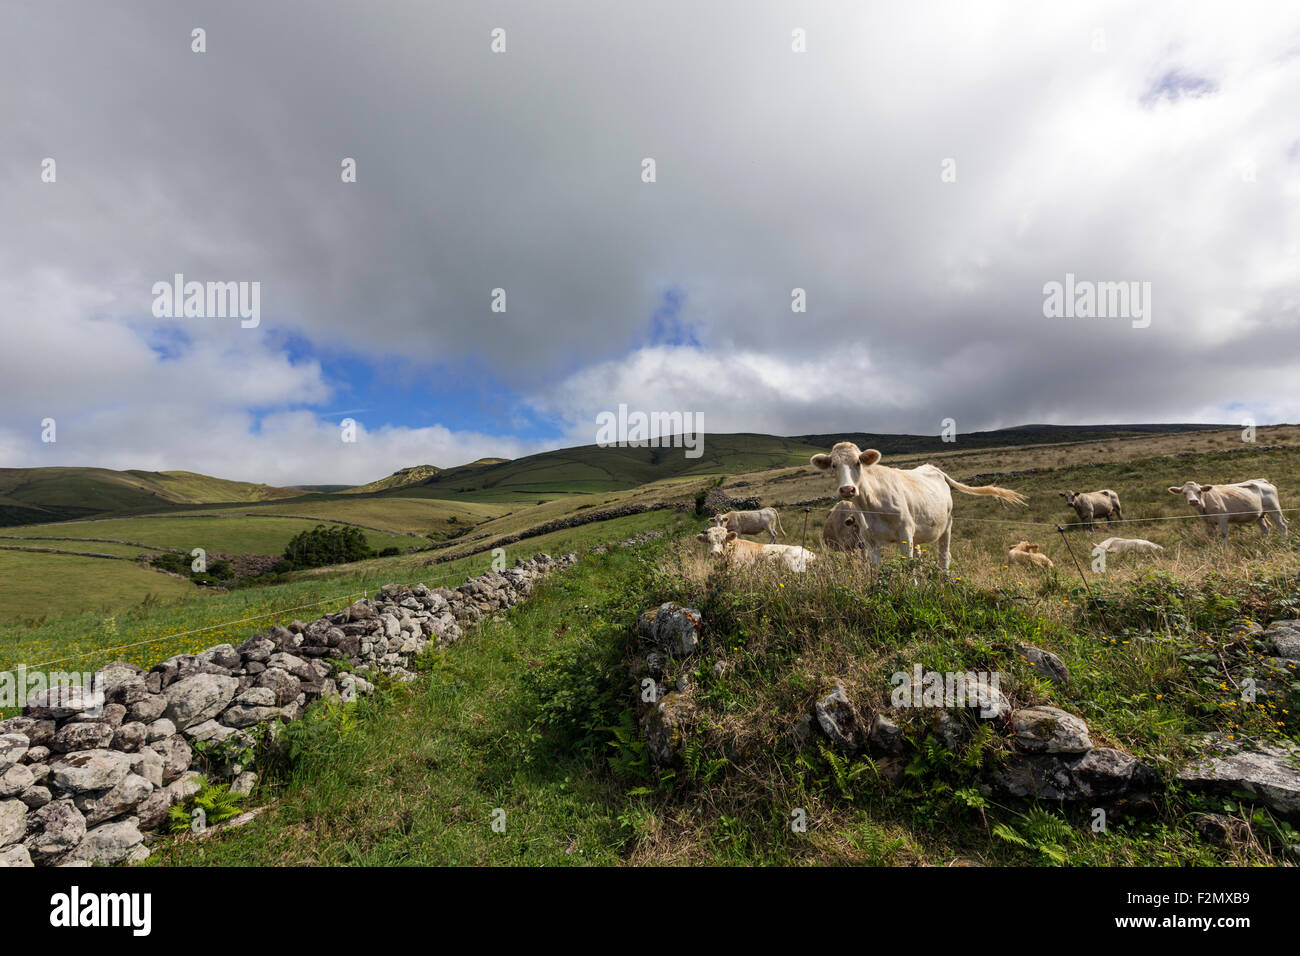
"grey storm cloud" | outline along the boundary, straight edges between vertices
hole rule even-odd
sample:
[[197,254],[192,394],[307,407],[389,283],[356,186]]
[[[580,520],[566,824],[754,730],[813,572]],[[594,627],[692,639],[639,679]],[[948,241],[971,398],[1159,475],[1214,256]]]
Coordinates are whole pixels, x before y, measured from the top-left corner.
[[[259,453],[276,429],[254,427],[251,411],[339,401],[319,364],[291,360],[279,335],[417,370],[480,367],[575,441],[593,441],[595,414],[618,405],[701,410],[711,431],[937,430],[946,416],[967,430],[1036,421],[1296,420],[1300,394],[1300,172],[1294,104],[1300,96],[1300,9],[1272,5],[939,3],[307,3],[9,3],[0,35],[0,200],[0,288],[5,338],[0,450],[9,465],[40,462],[26,445],[30,419],[53,407],[100,423],[77,464],[148,461],[200,470]],[[189,351],[165,369],[149,342],[151,285],[178,272],[190,279],[260,281],[263,319],[257,331],[198,325]],[[1123,319],[1046,319],[1043,286],[1070,273],[1087,280],[1151,282],[1154,317],[1144,330]],[[404,422],[383,423],[383,461],[395,468],[421,458],[422,437],[449,456],[530,451],[510,433],[466,435],[444,420],[435,439]],[[219,455],[193,433],[193,415],[158,415],[158,387],[190,381],[220,410]],[[303,437],[297,480],[340,470],[328,451]],[[40,182],[42,158],[57,159],[57,185]],[[343,158],[357,160],[357,183],[340,182]],[[491,290],[506,289],[508,311],[490,312]],[[807,313],[791,312],[792,289],[806,289]],[[490,51],[492,29],[505,29],[506,53]],[[206,31],[206,53],[191,52],[193,28]],[[641,182],[644,158],[656,160],[657,182]],[[376,470],[369,461],[342,469],[358,479]],[[793,30],[805,30],[807,52],[792,51]]]

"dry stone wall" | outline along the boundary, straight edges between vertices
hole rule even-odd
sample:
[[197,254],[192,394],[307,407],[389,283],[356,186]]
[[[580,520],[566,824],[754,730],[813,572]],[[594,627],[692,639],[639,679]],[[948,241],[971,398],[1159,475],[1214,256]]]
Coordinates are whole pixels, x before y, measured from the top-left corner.
[[346,699],[371,692],[376,672],[409,682],[411,661],[433,644],[442,647],[455,643],[474,622],[524,601],[543,577],[578,560],[572,552],[557,559],[543,553],[507,569],[472,577],[457,589],[385,586],[376,596],[310,622],[297,621],[256,634],[237,646],[222,644],[197,653],[173,656],[148,670],[117,662],[98,671],[91,688],[61,687],[30,695],[22,715],[0,722],[0,866],[113,864],[148,857],[149,834],[165,821],[171,807],[192,797],[202,786],[197,749],[234,756],[206,767],[213,778],[228,780],[233,791],[249,794],[257,781],[255,769],[240,762],[240,755],[251,752],[256,728],[265,724],[273,736],[281,722],[297,720],[314,700],[336,696]]

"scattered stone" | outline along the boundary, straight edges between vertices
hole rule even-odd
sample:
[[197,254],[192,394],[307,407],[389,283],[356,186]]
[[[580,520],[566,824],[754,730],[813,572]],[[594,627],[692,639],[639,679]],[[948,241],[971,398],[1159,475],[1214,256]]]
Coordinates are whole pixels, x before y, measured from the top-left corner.
[[1053,706],[1043,705],[1015,711],[1012,715],[1014,730],[1013,743],[1021,750],[1028,753],[1085,753],[1093,749],[1086,724],[1077,717]]
[[831,693],[816,702],[814,710],[819,726],[830,741],[847,754],[856,754],[861,747],[860,719],[842,684],[836,683]]
[[1232,743],[1220,737],[1211,737],[1209,743],[1221,753],[1192,762],[1179,773],[1179,780],[1190,789],[1229,794],[1237,790],[1257,796],[1264,804],[1277,813],[1288,815],[1300,814],[1300,759],[1295,749],[1265,744],[1253,745],[1254,749],[1242,750],[1234,748]]
[[1032,669],[1040,675],[1058,685],[1063,686],[1069,683],[1070,676],[1068,668],[1058,656],[1048,651],[1026,644],[1017,644],[1016,649],[1030,664]]

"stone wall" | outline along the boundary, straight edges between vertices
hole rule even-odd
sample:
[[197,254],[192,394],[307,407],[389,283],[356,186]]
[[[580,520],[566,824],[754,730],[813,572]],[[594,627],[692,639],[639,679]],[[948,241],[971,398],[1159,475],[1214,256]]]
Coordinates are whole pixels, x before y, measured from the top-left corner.
[[[225,643],[195,654],[178,655],[147,669],[116,662],[98,671],[92,688],[62,687],[31,695],[22,715],[0,722],[0,866],[113,864],[148,857],[149,833],[166,821],[170,808],[199,792],[204,778],[195,768],[206,763],[208,779],[229,781],[233,791],[249,794],[257,781],[256,770],[239,761],[254,745],[256,728],[265,725],[273,739],[281,722],[297,720],[314,700],[335,696],[348,700],[374,689],[369,677],[379,672],[404,681],[415,679],[408,667],[431,643],[441,647],[455,643],[472,623],[523,601],[543,576],[577,561],[573,553],[555,559],[541,553],[508,569],[472,577],[457,589],[386,586],[375,596],[308,623],[297,621],[252,636],[237,647]],[[201,759],[195,744],[209,752],[230,755],[224,760]]]

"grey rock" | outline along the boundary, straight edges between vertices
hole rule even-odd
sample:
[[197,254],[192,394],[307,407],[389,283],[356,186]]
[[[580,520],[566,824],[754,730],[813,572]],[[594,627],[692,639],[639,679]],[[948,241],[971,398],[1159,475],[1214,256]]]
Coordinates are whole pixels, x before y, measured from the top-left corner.
[[174,723],[168,719],[164,718],[160,718],[149,723],[147,727],[146,742],[151,743],[164,738],[169,737],[177,733],[177,729]]
[[34,864],[26,847],[20,844],[16,844],[0,850],[0,868],[34,867]]
[[66,753],[104,748],[108,747],[114,735],[114,728],[107,723],[95,722],[70,722],[65,724],[56,732],[50,746],[51,750],[57,753]]
[[269,689],[274,693],[273,705],[282,706],[294,700],[300,692],[301,683],[299,679],[282,668],[270,667],[257,676],[256,686]]
[[1053,706],[1043,705],[1015,711],[1012,715],[1014,730],[1013,742],[1017,748],[1028,753],[1085,753],[1093,748],[1086,724],[1077,717]]
[[35,777],[31,769],[23,764],[14,764],[0,776],[0,799],[17,796],[35,783]]
[[28,814],[27,837],[23,842],[37,862],[66,853],[79,844],[85,835],[87,827],[83,816],[70,799],[58,799]]
[[92,826],[130,812],[153,792],[154,786],[150,781],[136,774],[128,774],[118,785],[93,801],[93,806],[87,809],[85,814],[87,825]]
[[184,771],[188,769],[192,759],[192,751],[189,745],[180,734],[147,745],[146,749],[154,751],[163,761],[163,783],[167,784],[178,778]]
[[819,726],[830,741],[847,754],[856,754],[861,748],[861,721],[843,686],[837,682],[830,693],[815,703],[814,712]]
[[106,666],[96,673],[95,678],[96,684],[102,689],[106,700],[128,706],[148,695],[145,673],[140,667],[124,662],[116,662]]
[[699,647],[702,622],[700,611],[672,602],[666,602],[657,608],[646,611],[638,621],[638,634],[645,641],[658,647],[671,656],[679,658],[691,655]]
[[126,754],[106,749],[92,749],[65,754],[50,764],[52,781],[55,787],[63,791],[75,793],[97,790],[105,790],[117,785],[130,771],[131,760]]
[[1300,660],[1300,620],[1289,619],[1273,622],[1266,631],[1265,635],[1268,639],[1271,653],[1280,658],[1288,660]]
[[657,703],[643,708],[640,724],[648,752],[657,764],[666,765],[672,763],[683,740],[683,726],[695,709],[689,697],[676,693],[670,693],[663,696]]
[[1230,744],[1221,738],[1212,738],[1211,743],[1225,752],[1195,761],[1178,773],[1179,780],[1190,789],[1223,793],[1242,791],[1255,795],[1274,812],[1287,815],[1300,814],[1300,759],[1295,749],[1269,745],[1252,745],[1255,749],[1229,752]]
[[8,799],[0,801],[0,846],[7,846],[17,842],[25,837],[27,830],[27,819],[28,807],[19,800]]
[[868,741],[872,749],[877,753],[892,754],[897,755],[902,753],[904,749],[903,731],[899,724],[883,714],[878,714],[873,718],[868,734]]
[[121,821],[103,824],[88,831],[83,839],[69,854],[69,862],[83,861],[88,863],[110,865],[125,861],[143,841],[143,837],[136,823],[131,821]]
[[98,690],[79,686],[62,686],[37,692],[28,697],[24,709],[24,715],[39,720],[46,719],[61,720],[87,713],[94,714],[100,712],[105,702],[102,694]]
[[168,703],[167,697],[161,693],[151,694],[132,703],[128,710],[128,716],[130,720],[142,722],[148,724],[153,722],[160,718],[166,710]]
[[0,734],[0,773],[4,772],[24,759],[30,748],[29,738],[24,734],[13,732]]
[[35,785],[30,787],[20,795],[19,799],[30,809],[38,809],[51,801],[54,798],[51,792],[47,787],[39,785]]
[[1048,651],[1026,644],[1017,644],[1016,651],[1027,660],[1033,670],[1041,676],[1060,686],[1066,686],[1069,682],[1070,676],[1068,668],[1058,656]]
[[138,750],[147,742],[148,730],[144,722],[132,721],[123,724],[114,734],[111,743],[111,748],[128,752],[133,752]]
[[165,714],[180,730],[218,715],[231,701],[238,689],[238,681],[234,677],[210,673],[199,673],[178,680],[166,689],[167,707]]
[[147,747],[131,755],[130,769],[132,773],[139,775],[149,781],[155,789],[162,787],[165,768],[165,763],[162,757],[155,751]]

